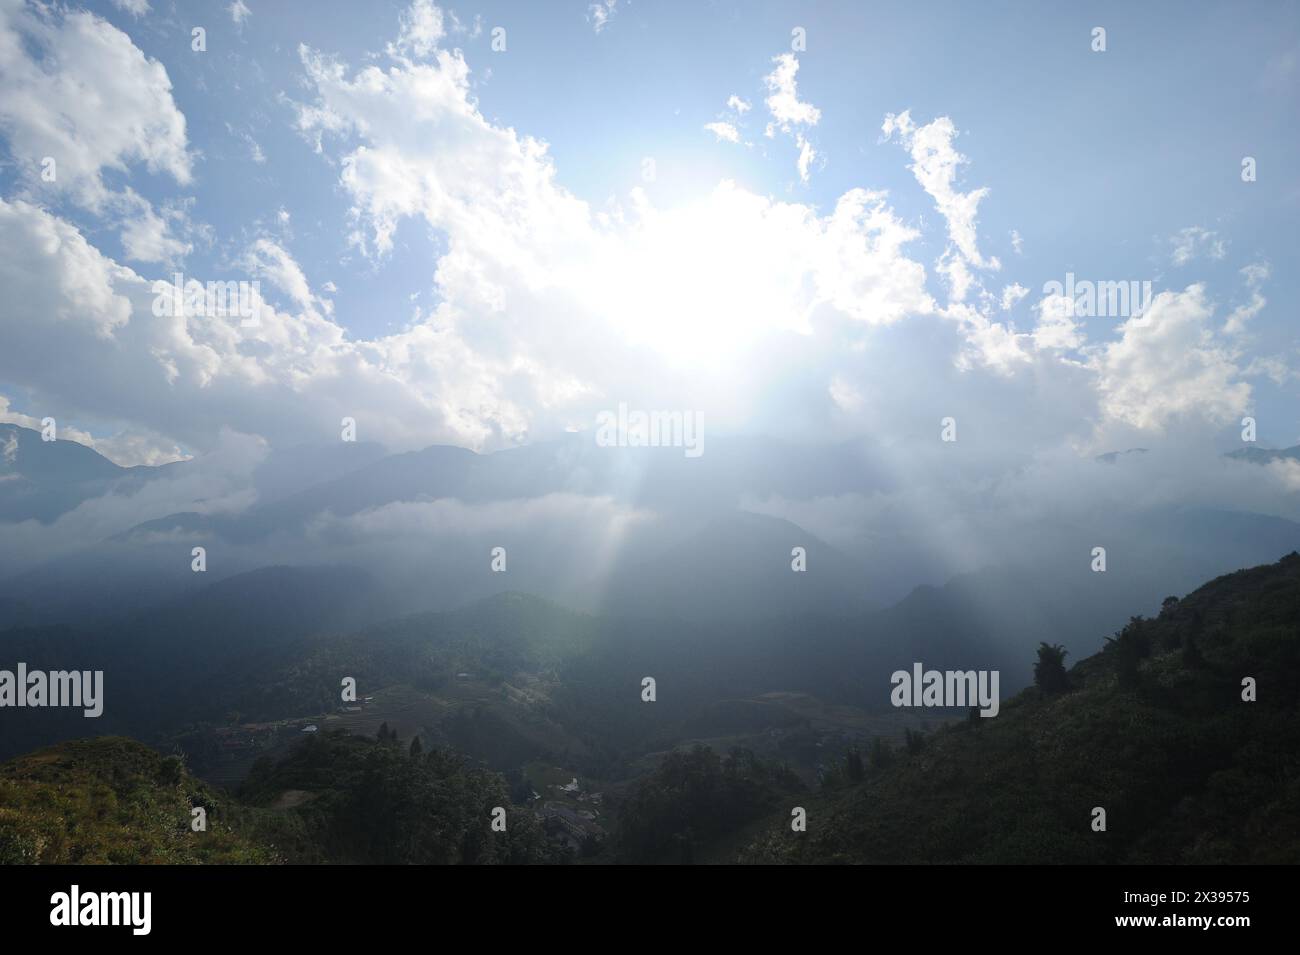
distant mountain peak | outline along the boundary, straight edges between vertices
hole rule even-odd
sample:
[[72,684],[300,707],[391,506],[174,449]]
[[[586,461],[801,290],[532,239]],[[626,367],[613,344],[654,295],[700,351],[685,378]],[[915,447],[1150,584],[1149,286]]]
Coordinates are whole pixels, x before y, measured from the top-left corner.
[[1124,451],[1115,451],[1109,452],[1096,456],[1095,460],[1101,463],[1116,464],[1121,456],[1143,454],[1149,453],[1147,448],[1132,448]]
[[1277,460],[1295,460],[1300,461],[1300,445],[1284,449],[1271,449],[1252,447],[1243,448],[1227,453],[1226,457],[1254,464],[1267,464]]

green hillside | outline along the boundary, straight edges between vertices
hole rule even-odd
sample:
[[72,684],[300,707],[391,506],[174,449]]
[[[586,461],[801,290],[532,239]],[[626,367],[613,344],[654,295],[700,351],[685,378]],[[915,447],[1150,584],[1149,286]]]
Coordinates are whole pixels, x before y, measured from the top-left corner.
[[[625,702],[601,704],[596,688],[635,688],[634,669],[612,681],[609,660],[581,671],[555,665],[556,656],[592,646],[588,621],[521,597],[496,601],[488,618],[412,618],[370,634],[360,649],[330,644],[317,652],[372,666],[371,679],[424,676],[447,689],[445,732],[425,735],[430,751],[392,733],[323,728],[257,760],[237,798],[195,780],[182,761],[118,736],[65,743],[0,764],[0,863],[539,863],[569,861],[573,856],[546,827],[577,820],[544,776],[570,774],[552,760],[498,774],[460,755],[507,728],[542,730],[552,709],[574,727],[573,746],[587,735],[630,773],[607,788],[599,815],[611,838],[582,855],[595,861],[803,863],[1300,863],[1300,553],[1280,562],[1215,579],[1181,600],[1168,598],[1156,619],[1135,618],[1098,653],[1069,668],[1053,663],[1051,634],[1044,634],[1037,685],[1003,702],[998,717],[947,724],[925,735],[908,726],[896,747],[875,729],[836,738],[869,742],[836,759],[828,745],[819,789],[789,771],[789,750],[772,745],[763,753],[722,739],[804,738],[810,724],[795,695],[748,700],[719,695],[678,724],[687,734],[665,739],[667,722],[648,723],[642,733],[611,732],[603,715],[647,710],[632,691]],[[493,682],[525,665],[550,672],[526,691]],[[337,673],[343,661],[308,657],[304,672]],[[208,832],[190,832],[190,810],[207,809]],[[791,831],[791,809],[806,809],[807,832]],[[446,682],[457,667],[473,665],[476,679]],[[506,832],[489,827],[494,808],[506,809]],[[704,735],[727,756],[685,742]],[[1106,811],[1105,832],[1092,827],[1098,806]],[[1242,699],[1248,677],[1257,699]]]
[[[0,864],[131,864],[264,863],[276,861],[276,852],[240,834],[250,814],[234,800],[191,777],[178,758],[163,756],[140,743],[118,736],[62,743],[0,765]],[[191,830],[192,807],[204,807],[207,815],[207,832]]]
[[[808,801],[808,833],[791,833],[786,816],[777,816],[740,855],[741,861],[792,863],[1300,863],[1300,725],[1296,711],[1300,685],[1300,555],[1292,553],[1281,562],[1221,577],[1181,600],[1168,599],[1157,619],[1136,618],[1098,653],[1070,669],[1068,687],[1055,693],[1032,687],[1004,704],[998,718],[973,720],[915,741],[906,753],[877,748],[861,782],[834,785]],[[1242,680],[1249,676],[1257,682],[1257,702],[1243,702]],[[1106,832],[1092,831],[1093,807],[1106,809]]]
[[[444,751],[413,753],[404,741],[353,736],[339,732],[311,738],[281,762],[259,761],[240,793],[246,802],[269,811],[259,817],[258,828],[264,839],[279,846],[292,863],[429,864],[519,864],[561,861],[551,856],[535,816],[513,806],[502,776],[470,765],[460,756]],[[492,813],[498,806],[506,811],[505,831],[491,829]]]
[[[513,806],[503,778],[444,751],[413,753],[408,742],[336,734],[307,739],[280,762],[260,761],[237,800],[193,778],[178,757],[166,757],[133,740],[112,736],[59,744],[0,765],[0,864],[265,864],[270,863],[477,864],[567,861],[549,848],[533,815]],[[207,809],[207,832],[191,831],[192,807]],[[506,831],[491,830],[492,810],[506,809]]]

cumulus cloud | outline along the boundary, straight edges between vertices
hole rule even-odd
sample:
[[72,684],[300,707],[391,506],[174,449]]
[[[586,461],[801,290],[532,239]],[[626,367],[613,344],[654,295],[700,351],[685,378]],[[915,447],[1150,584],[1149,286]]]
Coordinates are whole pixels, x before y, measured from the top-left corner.
[[[94,14],[6,3],[0,5],[0,123],[23,180],[32,188],[50,189],[69,196],[86,207],[97,211],[110,201],[111,193],[102,176],[105,171],[125,172],[132,164],[143,164],[150,172],[166,174],[182,185],[191,182],[192,160],[187,147],[186,122],[172,98],[170,80],[162,64],[145,56],[124,33]],[[52,184],[40,179],[42,157],[56,160],[57,177]]]
[[124,192],[124,199],[135,208],[134,214],[124,220],[121,235],[121,239],[126,258],[135,262],[169,264],[180,260],[192,250],[194,244],[177,236],[173,231],[173,223],[179,224],[183,232],[188,226],[186,212],[176,208],[164,208],[161,214],[148,202],[140,198],[129,189]]
[[[708,361],[727,347],[743,349],[775,331],[807,334],[823,308],[874,325],[933,308],[924,288],[924,269],[901,253],[915,233],[900,225],[880,195],[853,189],[824,217],[799,204],[777,203],[725,182],[710,195],[680,207],[660,211],[636,191],[611,212],[597,213],[559,186],[544,143],[488,123],[468,101],[468,67],[459,51],[436,50],[428,63],[402,63],[385,70],[370,66],[355,72],[314,50],[301,51],[318,98],[299,106],[299,127],[318,142],[343,144],[340,183],[352,200],[359,241],[371,255],[385,256],[401,219],[418,218],[448,235],[449,252],[437,263],[438,312],[430,318],[474,352],[461,377],[482,376],[482,384],[464,383],[476,393],[496,395],[496,408],[483,407],[498,429],[520,428],[530,413],[539,427],[549,416],[558,425],[564,404],[573,405],[565,423],[585,424],[593,401],[609,402],[614,389],[646,381],[630,360],[629,347],[663,351],[676,361],[695,354]],[[696,401],[692,386],[670,362],[656,377],[675,388],[678,402]],[[423,323],[402,338],[400,350],[409,354],[430,331]]]
[[1018,283],[1013,283],[1004,286],[1001,298],[1001,308],[1005,311],[1012,309],[1016,304],[1028,295],[1029,290]]
[[1037,304],[1038,319],[1032,336],[1038,348],[1052,350],[1069,350],[1078,348],[1085,343],[1085,335],[1083,330],[1075,321],[1075,309],[1073,301],[1064,295],[1048,295]]
[[[183,236],[189,225],[184,214],[172,208],[161,213],[130,187],[114,189],[106,183],[105,173],[123,174],[137,165],[186,185],[192,180],[192,158],[188,149],[185,119],[172,98],[170,80],[162,64],[145,56],[122,31],[91,13],[11,3],[0,4],[0,129],[6,137],[27,197],[37,201],[66,199],[118,226],[126,256],[134,261],[170,263],[186,255],[192,246]],[[135,16],[148,12],[148,3],[124,6]]]
[[224,424],[236,421],[284,440],[303,433],[303,423],[324,412],[337,420],[340,408],[313,395],[324,381],[303,380],[297,376],[330,375],[336,349],[342,348],[343,333],[337,326],[308,312],[292,316],[264,307],[259,329],[240,328],[238,320],[154,314],[153,282],[104,256],[71,224],[27,202],[0,200],[0,276],[22,306],[6,310],[1,320],[7,348],[0,350],[0,374],[31,391],[31,403],[58,418],[93,420],[169,437],[164,440],[206,448]]
[[705,124],[704,129],[714,134],[718,141],[723,141],[740,144],[740,135],[738,129],[730,123],[721,121]]
[[796,79],[799,68],[799,60],[791,53],[785,53],[774,58],[775,69],[763,79],[770,93],[765,101],[774,123],[785,132],[801,126],[814,126],[820,121],[821,113],[817,106],[799,100]]
[[389,52],[397,56],[407,55],[419,58],[429,56],[446,34],[443,11],[428,0],[415,0],[400,16],[398,37],[389,47]]
[[[0,378],[28,390],[28,406],[99,424],[114,434],[102,444],[138,461],[210,446],[223,425],[263,437],[276,446],[336,439],[341,417],[356,418],[361,438],[402,450],[443,442],[490,450],[593,425],[596,414],[618,405],[699,410],[715,428],[838,437],[912,421],[930,428],[937,398],[1015,428],[1026,405],[1045,416],[1029,441],[1085,440],[1098,419],[1157,429],[1187,408],[1221,419],[1210,392],[1226,384],[1228,405],[1241,397],[1237,357],[1220,339],[1196,337],[1178,316],[1157,326],[1192,351],[1160,368],[1161,336],[1130,322],[1114,345],[1087,358],[1084,331],[1068,314],[1040,306],[1036,329],[1023,333],[988,316],[1023,297],[1019,283],[1007,284],[1000,298],[981,289],[976,272],[997,267],[979,252],[974,211],[985,191],[959,192],[953,126],[946,118],[917,129],[907,114],[886,119],[886,134],[906,143],[917,178],[945,215],[950,246],[937,267],[962,294],[941,309],[928,292],[926,268],[908,253],[919,232],[899,219],[884,192],[853,187],[823,208],[761,195],[730,181],[662,208],[637,189],[595,209],[561,185],[545,142],[485,118],[474,103],[465,54],[444,48],[444,15],[429,2],[417,2],[403,13],[385,63],[354,67],[318,50],[299,50],[308,91],[295,108],[295,126],[336,170],[358,247],[382,270],[403,220],[438,231],[443,240],[421,279],[435,303],[394,334],[358,339],[334,318],[329,282],[314,287],[286,235],[256,235],[232,261],[266,284],[268,301],[257,329],[232,320],[154,314],[153,281],[171,279],[161,262],[182,251],[143,225],[126,251],[136,270],[103,255],[77,226],[22,196],[0,200],[0,276],[13,304],[0,315],[6,346],[0,354]],[[797,98],[794,57],[778,57],[768,104],[772,117],[802,131],[821,113]],[[63,135],[84,140],[75,116]],[[158,72],[147,68],[135,78],[150,83]]]
[[1248,410],[1251,398],[1251,385],[1243,379],[1237,364],[1239,353],[1216,336],[1212,323],[1214,309],[1203,284],[1193,284],[1181,292],[1168,291],[1157,294],[1146,313],[1129,319],[1119,328],[1120,339],[1105,346],[1096,358],[1100,389],[1107,414],[1143,429],[1161,429],[1175,419],[1195,417],[1220,426],[1235,420]]

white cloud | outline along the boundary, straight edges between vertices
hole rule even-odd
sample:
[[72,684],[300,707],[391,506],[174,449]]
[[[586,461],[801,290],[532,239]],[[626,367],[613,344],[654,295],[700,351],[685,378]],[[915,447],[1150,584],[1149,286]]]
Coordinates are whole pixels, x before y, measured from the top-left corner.
[[[93,14],[3,3],[0,7],[0,127],[17,162],[20,196],[39,201],[65,197],[120,229],[124,252],[131,261],[171,263],[187,254],[193,246],[172,229],[189,230],[188,216],[177,207],[156,211],[150,202],[128,186],[113,189],[105,183],[104,173],[128,173],[136,164],[170,177],[181,186],[191,183],[193,162],[188,149],[185,119],[173,101],[169,77],[160,62],[146,58],[125,33]],[[44,158],[54,160],[55,181],[47,182],[41,175]],[[137,15],[147,12],[147,5],[123,8]]]
[[1004,286],[1001,297],[1001,306],[1002,310],[1007,311],[1013,308],[1016,304],[1027,296],[1029,292],[1027,288],[1016,282],[1008,285]]
[[1264,377],[1270,379],[1275,385],[1282,386],[1292,380],[1300,380],[1300,372],[1296,371],[1282,356],[1269,356],[1254,358],[1242,373],[1246,377]]
[[950,303],[959,304],[964,302],[970,289],[977,284],[966,260],[950,246],[937,260],[935,266],[937,272],[945,278],[948,284]]
[[[733,94],[728,99],[726,105],[729,114],[724,112],[717,121],[705,124],[704,129],[713,133],[719,142],[725,141],[737,144],[742,144],[740,128],[744,114],[751,108],[750,104],[742,99],[737,95]],[[747,147],[753,144],[744,143]]]
[[232,135],[236,136],[247,146],[249,153],[249,157],[254,163],[263,164],[268,160],[260,145],[251,134],[245,131],[237,131],[230,123],[226,123],[226,128]]
[[705,124],[704,129],[713,133],[718,141],[724,141],[739,144],[741,140],[738,129],[730,123],[719,121]]
[[1202,257],[1218,261],[1226,256],[1226,241],[1215,232],[1198,226],[1191,226],[1183,229],[1170,238],[1170,242],[1172,246],[1171,259],[1174,265],[1181,267],[1194,260]]
[[[237,320],[154,316],[152,282],[100,254],[73,226],[28,203],[0,201],[0,280],[22,304],[0,316],[6,347],[0,351],[0,376],[27,389],[33,404],[60,419],[90,420],[144,434],[168,435],[168,441],[204,448],[225,423],[234,421],[288,439],[319,412],[336,416],[339,407],[319,392],[330,390],[324,379],[340,373],[333,363],[347,351],[340,328],[307,312],[292,317],[265,307],[260,329],[241,329]],[[364,369],[365,361],[357,355],[349,367]],[[57,353],[58,363],[40,359]],[[357,405],[369,403],[358,395]]]
[[[88,446],[121,466],[158,465],[188,458],[176,444],[157,434],[139,431],[124,431],[117,434],[98,438],[83,430],[56,419],[59,440],[69,440]],[[0,423],[14,424],[37,431],[42,431],[42,418],[13,410],[8,399],[0,394]],[[12,439],[4,448],[6,464],[13,465],[18,450],[17,441]]]
[[112,0],[113,5],[137,18],[149,12],[150,8],[149,0]]
[[816,156],[815,150],[804,133],[804,128],[815,126],[821,119],[820,110],[814,105],[799,100],[796,78],[800,63],[791,52],[774,57],[775,69],[763,79],[770,93],[765,102],[772,119],[767,125],[765,135],[773,138],[777,129],[794,138],[798,153],[796,165],[801,181],[807,184],[811,165]]
[[[445,252],[428,266],[438,305],[398,334],[354,341],[336,324],[283,243],[262,236],[238,264],[284,292],[283,309],[266,307],[259,329],[240,328],[236,320],[154,317],[151,280],[104,257],[69,223],[21,200],[0,204],[0,273],[19,308],[5,310],[0,375],[69,415],[162,435],[200,451],[222,423],[287,444],[333,438],[342,415],[356,416],[366,437],[400,449],[443,442],[486,448],[592,423],[596,412],[623,398],[651,408],[671,401],[707,412],[720,427],[749,420],[768,380],[798,347],[823,356],[837,354],[841,328],[886,325],[932,311],[923,268],[902,252],[917,233],[900,224],[880,194],[851,189],[824,216],[806,204],[777,202],[729,183],[680,206],[658,210],[639,192],[599,213],[559,186],[544,143],[487,122],[470,101],[467,66],[460,53],[431,48],[419,62],[399,52],[388,67],[356,71],[307,50],[302,59],[315,95],[299,112],[302,131],[331,142],[332,131],[347,131],[337,162],[359,232],[371,254],[384,254],[398,220],[416,217],[446,235]],[[413,24],[432,22],[419,7],[404,22],[405,48],[414,51]],[[56,365],[38,359],[53,348],[61,357]]]
[[241,265],[253,275],[266,280],[286,294],[297,307],[305,313],[314,313],[319,301],[312,292],[306,277],[297,261],[279,244],[268,238],[260,238],[250,245],[241,260]]
[[[969,160],[954,149],[953,143],[957,133],[950,118],[941,116],[925,126],[917,127],[910,116],[910,110],[899,114],[888,113],[881,127],[887,141],[897,135],[900,143],[909,150],[913,161],[909,168],[925,191],[931,196],[947,223],[949,237],[963,260],[973,268],[998,270],[1001,263],[994,257],[984,257],[978,249],[977,216],[979,203],[990,191],[985,187],[963,193],[956,188],[958,169]],[[954,294],[954,300],[961,301],[963,296]]]
[[589,5],[587,15],[588,22],[592,24],[595,32],[599,34],[607,27],[614,17],[617,11],[617,0],[601,0],[601,2],[596,2]]
[[1073,301],[1064,295],[1048,295],[1041,300],[1036,307],[1038,314],[1038,320],[1032,338],[1039,349],[1063,351],[1071,350],[1081,347],[1085,342],[1085,336],[1082,328],[1074,322],[1075,310]]
[[[729,181],[660,209],[639,189],[594,209],[560,185],[545,142],[486,120],[473,102],[464,54],[439,48],[441,13],[418,3],[405,14],[388,63],[354,68],[306,48],[300,52],[309,92],[297,109],[297,126],[336,168],[360,246],[382,268],[398,224],[407,219],[440,232],[439,253],[412,289],[434,302],[398,333],[362,340],[347,333],[291,254],[291,236],[257,235],[236,263],[283,293],[253,330],[232,321],[153,316],[152,279],[169,275],[136,272],[101,254],[74,225],[23,199],[0,200],[0,283],[14,305],[0,312],[0,378],[28,391],[33,405],[113,429],[118,447],[207,449],[223,424],[281,445],[336,439],[340,417],[356,417],[362,436],[400,450],[442,442],[489,449],[592,425],[596,412],[625,400],[634,406],[688,408],[702,412],[711,427],[837,433],[930,413],[929,390],[938,387],[960,407],[980,407],[991,422],[1028,403],[1052,421],[1042,432],[1055,442],[1096,399],[1098,379],[1118,417],[1139,421],[1143,388],[1198,389],[1210,352],[1153,386],[1143,385],[1149,348],[1141,328],[1127,329],[1120,347],[1087,367],[1056,354],[1082,345],[1081,330],[1043,312],[1032,335],[988,319],[999,299],[982,292],[979,309],[958,302],[940,310],[926,289],[926,268],[907,254],[919,232],[900,221],[882,192],[850,188],[827,210],[757,194]],[[940,175],[935,200],[952,209],[948,232],[974,229],[973,204]],[[952,284],[972,283],[972,265],[955,241],[939,263]],[[938,161],[912,143],[914,166]],[[1022,406],[1006,400],[1007,389],[1021,389]]]
[[[43,431],[42,417],[25,414],[12,409],[10,400],[0,395],[0,423],[11,424],[37,431]],[[60,425],[56,419],[57,435],[59,439],[74,441],[93,448],[95,441],[92,435],[77,428],[64,424]],[[18,443],[11,435],[11,440],[5,443],[3,456],[6,465],[12,466],[17,461]]]
[[483,26],[483,19],[481,14],[475,14],[474,18],[468,25],[461,21],[454,11],[448,10],[445,16],[451,21],[453,33],[467,36],[471,39],[476,39],[482,34]]
[[[101,175],[106,170],[124,172],[133,164],[143,164],[150,172],[167,174],[182,185],[190,183],[192,162],[187,145],[185,119],[172,99],[170,79],[160,62],[146,58],[125,33],[91,13],[0,4],[0,129],[6,135],[22,181],[31,189],[52,189],[97,212],[113,198]],[[50,156],[57,162],[57,182],[48,184],[40,180],[41,159]]]
[[[113,280],[132,273],[117,266],[88,244],[75,227],[24,201],[7,202],[0,198],[0,235],[7,241],[0,267],[15,281],[10,290],[29,289],[41,307],[35,314],[46,318],[32,329],[50,332],[52,326],[75,324],[89,329],[96,338],[106,338],[131,319],[131,302],[114,293]],[[18,309],[5,310],[16,317],[9,322],[13,333]]]
[[1271,267],[1265,262],[1248,264],[1239,271],[1249,287],[1255,287],[1261,284],[1269,278],[1271,274]]
[[797,162],[797,167],[801,180],[806,184],[809,180],[809,172],[811,164],[816,157],[816,152],[808,141],[800,135],[796,141],[799,148],[799,154]]
[[160,216],[149,203],[128,190],[127,195],[136,201],[134,215],[124,220],[121,237],[126,259],[139,262],[171,264],[182,258],[192,250],[192,244],[173,235],[171,222],[179,222],[184,228],[186,215],[178,209],[165,209]]
[[434,52],[446,33],[443,12],[429,0],[414,0],[411,6],[401,14],[398,39],[388,47],[390,53],[399,56],[427,57]]
[[1239,418],[1248,409],[1252,391],[1237,365],[1238,352],[1216,337],[1211,322],[1214,310],[1201,284],[1190,285],[1182,292],[1166,291],[1157,295],[1144,315],[1128,319],[1120,328],[1120,339],[1104,347],[1094,358],[1104,410],[1109,416],[1144,429],[1158,430],[1177,420],[1200,419],[1212,425],[1224,425]]
[[233,22],[238,25],[242,25],[248,18],[251,14],[249,7],[241,0],[235,0],[227,7]]
[[1300,461],[1289,459],[1278,459],[1268,463],[1266,467],[1276,481],[1292,492],[1300,492]]
[[1269,278],[1270,268],[1267,263],[1254,263],[1239,270],[1250,292],[1250,302],[1234,307],[1225,324],[1224,333],[1230,335],[1241,335],[1245,330],[1248,322],[1255,318],[1267,305],[1267,300],[1260,290],[1260,286]]
[[841,375],[832,376],[828,390],[831,398],[835,405],[846,412],[851,413],[859,412],[866,405],[866,400],[860,389]]
[[800,63],[792,53],[785,53],[774,58],[776,68],[763,79],[770,93],[765,102],[773,119],[783,131],[790,132],[794,127],[815,125],[820,121],[821,113],[817,107],[809,103],[800,101],[798,97],[796,78]]

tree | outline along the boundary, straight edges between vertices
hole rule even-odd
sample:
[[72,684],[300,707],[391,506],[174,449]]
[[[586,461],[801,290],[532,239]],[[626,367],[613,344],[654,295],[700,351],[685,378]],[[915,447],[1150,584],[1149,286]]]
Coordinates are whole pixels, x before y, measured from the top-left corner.
[[383,741],[388,741],[390,738],[390,733],[388,725],[386,721],[384,721],[379,728],[377,735],[378,740]]
[[1069,689],[1069,680],[1064,665],[1064,659],[1069,653],[1062,645],[1050,645],[1045,642],[1041,642],[1037,651],[1038,659],[1034,667],[1035,684],[1044,692],[1051,694],[1063,692]]
[[872,769],[879,771],[887,766],[893,761],[894,751],[887,739],[878,736],[873,738],[869,755],[869,761]]
[[161,784],[170,786],[179,785],[183,777],[184,764],[182,758],[176,755],[170,755],[163,759],[159,768],[158,779]]
[[919,753],[924,749],[925,741],[925,735],[921,732],[915,731],[910,728],[905,728],[905,745],[908,753],[914,755]]
[[864,767],[861,749],[855,744],[848,749],[845,759],[845,771],[849,782],[860,782],[864,776]]
[[413,737],[409,750],[409,755],[413,757],[417,757],[421,755],[423,751],[419,735]]
[[1150,655],[1151,645],[1140,618],[1133,618],[1130,623],[1113,638],[1107,638],[1107,651],[1113,653],[1115,657],[1118,682],[1122,689],[1136,689],[1140,684],[1139,664],[1141,660]]

